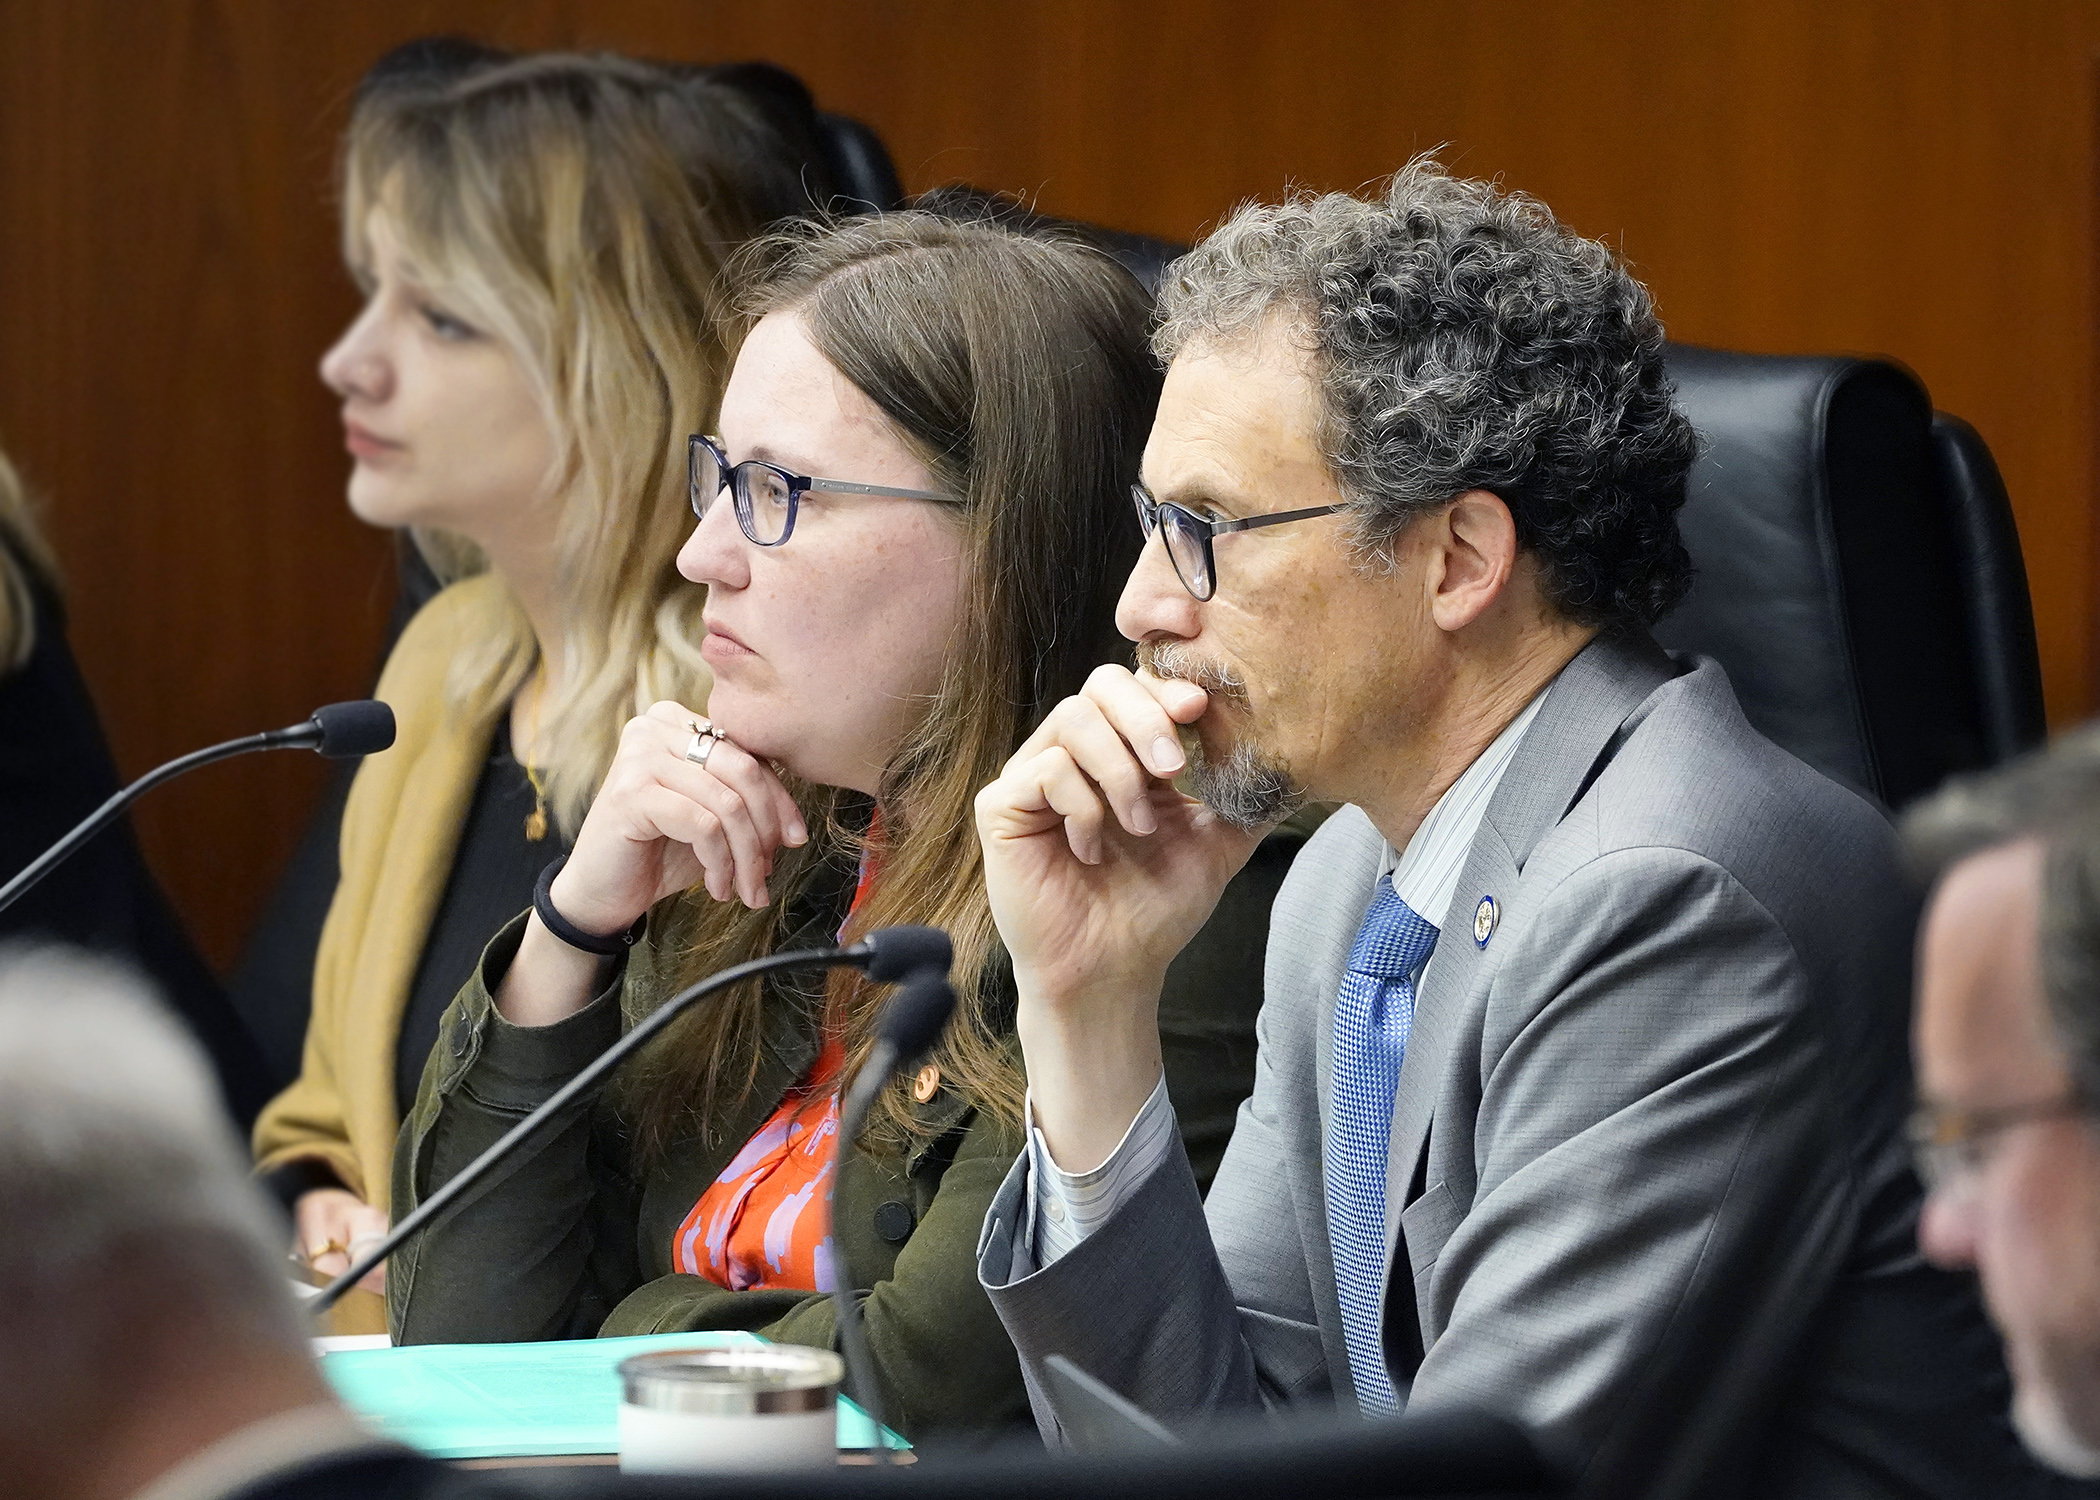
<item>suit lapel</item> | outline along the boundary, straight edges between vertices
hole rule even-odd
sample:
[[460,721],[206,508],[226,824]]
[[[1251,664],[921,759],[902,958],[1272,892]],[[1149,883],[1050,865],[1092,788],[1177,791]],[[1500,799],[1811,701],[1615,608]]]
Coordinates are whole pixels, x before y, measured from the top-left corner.
[[1568,664],[1554,684],[1488,807],[1484,822],[1495,826],[1520,870],[1541,837],[1565,816],[1606,760],[1622,730],[1630,731],[1634,714],[1663,683],[1681,674],[1677,665],[1648,636],[1599,638]]
[[1451,1049],[1465,1022],[1467,996],[1490,975],[1497,948],[1474,941],[1474,913],[1482,896],[1506,897],[1542,835],[1568,813],[1632,714],[1678,669],[1646,635],[1633,638],[1601,636],[1577,655],[1554,682],[1492,797],[1441,926],[1436,949],[1424,973],[1398,1085],[1389,1150],[1386,1229],[1389,1260],[1398,1255],[1400,1219],[1427,1136],[1441,1083],[1451,1064]]

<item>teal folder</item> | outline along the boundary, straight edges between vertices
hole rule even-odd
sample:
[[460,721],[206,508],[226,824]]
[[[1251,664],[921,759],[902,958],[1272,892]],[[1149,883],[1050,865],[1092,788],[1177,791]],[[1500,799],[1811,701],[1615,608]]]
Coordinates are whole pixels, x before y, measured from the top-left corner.
[[[340,1350],[323,1355],[322,1369],[346,1404],[383,1435],[440,1458],[608,1454],[617,1452],[618,1364],[632,1355],[656,1350],[761,1343],[742,1331],[504,1344],[467,1344]],[[873,1423],[843,1395],[838,1400],[839,1446],[864,1449],[875,1446]],[[891,1433],[892,1447],[908,1446]]]

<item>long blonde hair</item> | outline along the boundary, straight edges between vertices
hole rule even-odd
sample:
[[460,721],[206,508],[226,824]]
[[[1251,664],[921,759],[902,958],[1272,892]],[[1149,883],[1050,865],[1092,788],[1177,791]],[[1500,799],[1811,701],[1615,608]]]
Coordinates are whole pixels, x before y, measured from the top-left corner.
[[[680,950],[690,978],[775,949],[796,905],[823,877],[865,853],[876,875],[845,936],[899,923],[938,925],[954,937],[958,1012],[932,1059],[950,1090],[1013,1123],[1020,1119],[1023,1081],[1008,1045],[1007,962],[989,910],[972,810],[975,797],[1053,705],[1079,688],[1092,666],[1128,649],[1113,630],[1113,605],[1136,554],[1140,534],[1128,500],[1160,385],[1145,343],[1148,302],[1140,286],[1108,257],[1076,242],[915,212],[781,231],[746,252],[741,320],[795,308],[820,351],[882,411],[960,507],[967,588],[940,684],[915,732],[884,772],[873,834],[855,832],[866,799],[832,788],[797,787],[815,837],[776,867],[772,906],[755,913],[690,892],[668,913],[664,936]],[[697,1119],[706,1129],[756,1082],[765,991],[751,983],[676,1024],[623,1082],[624,1105],[644,1161],[657,1157]],[[832,977],[818,1022],[838,1029],[853,1067],[867,1054],[877,1007],[865,976],[842,970]],[[901,1147],[916,1127],[908,1096],[898,1087],[878,1105],[868,1144]]]
[[[556,545],[567,612],[564,639],[546,643],[560,688],[541,705],[535,755],[557,823],[573,836],[613,756],[624,720],[660,698],[701,704],[711,679],[698,651],[705,592],[676,574],[675,557],[692,524],[685,487],[685,437],[710,425],[729,363],[721,334],[724,261],[768,219],[792,206],[798,191],[793,156],[747,98],[704,77],[607,55],[544,54],[392,83],[359,98],[343,155],[344,256],[360,275],[369,263],[368,217],[381,208],[418,280],[511,348],[536,386],[556,441],[563,508]],[[454,664],[451,689],[459,699],[487,692],[507,701],[537,662],[535,639],[516,601],[504,626]],[[443,582],[487,569],[479,549],[459,535],[419,530],[415,538]]]
[[0,675],[16,670],[27,661],[35,646],[36,598],[38,590],[55,591],[57,571],[54,557],[37,526],[26,486],[4,452],[0,452]]

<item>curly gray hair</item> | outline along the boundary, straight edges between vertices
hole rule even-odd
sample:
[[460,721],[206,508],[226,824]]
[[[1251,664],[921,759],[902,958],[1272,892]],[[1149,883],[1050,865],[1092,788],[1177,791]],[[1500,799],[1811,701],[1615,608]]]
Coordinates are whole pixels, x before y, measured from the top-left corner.
[[1511,508],[1520,544],[1540,560],[1546,597],[1568,619],[1604,627],[1650,625],[1683,598],[1692,570],[1676,526],[1697,438],[1674,403],[1663,365],[1664,334],[1646,291],[1606,246],[1568,231],[1539,201],[1483,181],[1454,178],[1427,155],[1408,163],[1374,198],[1300,193],[1280,204],[1247,204],[1167,271],[1153,349],[1167,363],[1191,344],[1243,335],[1275,313],[1294,319],[1311,345],[1323,394],[1323,448],[1344,495],[1356,505],[1358,542],[1378,552],[1414,518],[1473,488],[1494,492]]

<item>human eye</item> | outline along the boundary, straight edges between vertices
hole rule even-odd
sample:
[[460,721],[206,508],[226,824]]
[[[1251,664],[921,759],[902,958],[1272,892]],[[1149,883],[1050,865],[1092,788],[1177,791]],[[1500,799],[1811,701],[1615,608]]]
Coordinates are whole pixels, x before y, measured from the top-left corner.
[[417,303],[417,311],[434,334],[444,342],[466,342],[477,338],[481,335],[479,330],[427,300]]
[[1202,494],[1186,491],[1173,494],[1170,500],[1147,499],[1155,510],[1168,506],[1183,517],[1209,523],[1225,518],[1219,507]]
[[777,511],[785,512],[791,497],[789,482],[776,470],[763,464],[753,464],[752,468],[751,485],[754,501]]

